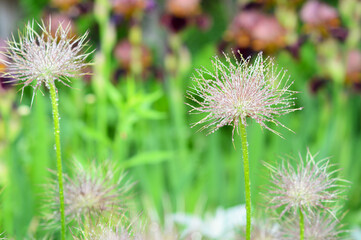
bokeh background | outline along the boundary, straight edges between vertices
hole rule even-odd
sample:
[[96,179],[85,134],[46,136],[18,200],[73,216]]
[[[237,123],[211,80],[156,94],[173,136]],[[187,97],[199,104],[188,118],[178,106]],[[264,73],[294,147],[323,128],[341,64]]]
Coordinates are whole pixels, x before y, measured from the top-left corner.
[[[320,159],[328,156],[341,171],[337,174],[351,183],[342,202],[341,212],[346,214],[342,222],[356,240],[361,224],[361,0],[324,1],[280,0],[237,1],[231,0],[95,0],[0,0],[0,48],[5,40],[32,19],[48,23],[49,16],[54,29],[60,24],[71,25],[71,34],[80,35],[89,29],[89,38],[92,48],[94,65],[88,69],[93,74],[72,81],[71,88],[58,84],[63,158],[66,173],[73,176],[73,161],[84,163],[111,161],[128,173],[127,177],[136,182],[132,200],[138,212],[163,222],[167,214],[179,212],[200,216],[220,208],[231,208],[244,202],[243,170],[241,162],[240,141],[235,135],[235,149],[232,143],[232,127],[225,127],[210,135],[189,126],[202,117],[188,114],[186,90],[192,84],[191,77],[200,66],[211,68],[211,56],[238,50],[246,57],[263,51],[264,55],[274,56],[279,69],[286,69],[294,83],[291,90],[298,91],[296,105],[304,110],[282,116],[279,120],[296,133],[274,126],[284,137],[283,139],[250,121],[248,129],[250,151],[252,192],[255,215],[262,215],[265,211],[263,193],[269,181],[269,174],[261,162],[276,163],[281,157],[305,155],[307,148]],[[31,108],[32,88],[26,89],[21,103],[19,87],[7,83],[2,77],[0,89],[0,230],[10,237],[22,239],[29,235],[41,234],[41,212],[44,183],[54,176],[47,169],[55,169],[55,160],[50,103],[46,89],[38,93]],[[0,64],[0,71],[6,71],[6,67]]]

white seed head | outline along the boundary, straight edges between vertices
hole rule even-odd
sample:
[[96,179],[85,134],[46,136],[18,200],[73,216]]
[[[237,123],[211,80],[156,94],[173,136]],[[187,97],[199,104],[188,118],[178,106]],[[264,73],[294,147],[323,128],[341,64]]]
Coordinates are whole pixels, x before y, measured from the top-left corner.
[[[19,32],[17,42],[14,36],[7,43],[8,47],[7,52],[3,53],[9,60],[3,63],[7,66],[7,74],[13,79],[23,85],[22,90],[27,86],[32,86],[34,90],[33,98],[36,92],[43,82],[48,87],[49,81],[53,82],[56,80],[68,86],[67,82],[71,82],[69,78],[85,75],[80,71],[90,64],[86,61],[91,52],[87,51],[88,42],[86,40],[88,33],[78,38],[73,37],[69,38],[70,25],[64,28],[61,23],[55,33],[56,34],[52,34],[51,23],[46,26],[44,22],[38,23],[32,21],[27,24],[23,32]],[[39,34],[36,28],[39,28]]]
[[216,55],[212,61],[213,71],[208,70],[204,68],[197,70],[199,77],[193,76],[194,85],[187,94],[189,99],[193,101],[195,105],[187,104],[192,108],[190,112],[209,114],[198,122],[192,125],[205,124],[200,130],[211,128],[210,134],[223,126],[228,125],[233,125],[233,135],[240,122],[246,126],[246,117],[252,118],[263,127],[279,135],[280,134],[265,124],[269,122],[285,127],[275,117],[286,114],[300,109],[301,108],[293,108],[295,99],[291,96],[296,92],[289,90],[293,82],[289,82],[289,77],[283,82],[286,75],[286,71],[277,71],[275,66],[274,59],[270,58],[263,59],[261,51],[252,64],[249,58],[245,59],[241,57],[240,61],[235,57],[233,62],[225,53],[226,63],[223,63]]
[[290,211],[296,214],[298,210],[302,211],[304,215],[313,215],[316,209],[322,209],[326,210],[330,209],[327,205],[335,202],[341,198],[341,193],[343,193],[345,189],[343,185],[341,184],[342,180],[334,177],[335,173],[339,170],[330,171],[331,166],[328,158],[322,159],[316,162],[313,155],[308,151],[305,161],[301,156],[296,168],[292,166],[291,162],[284,160],[280,166],[274,167],[265,163],[265,164],[271,171],[271,178],[272,186],[270,186],[268,194],[266,197],[271,208],[283,208],[281,216]]

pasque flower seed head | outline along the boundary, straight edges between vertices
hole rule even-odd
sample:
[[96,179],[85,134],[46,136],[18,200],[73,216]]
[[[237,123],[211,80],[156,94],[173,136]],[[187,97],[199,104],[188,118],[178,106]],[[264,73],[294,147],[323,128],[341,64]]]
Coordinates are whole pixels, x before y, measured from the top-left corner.
[[[86,49],[88,45],[86,40],[88,33],[78,38],[73,37],[69,39],[70,26],[63,28],[61,23],[54,33],[56,34],[52,34],[51,23],[46,26],[44,22],[38,23],[32,21],[27,24],[23,33],[19,32],[18,41],[16,41],[14,36],[7,42],[8,46],[7,52],[3,53],[9,60],[4,63],[7,65],[7,74],[13,79],[23,85],[22,90],[27,86],[31,86],[34,88],[33,99],[37,91],[43,82],[48,87],[49,82],[58,81],[68,86],[67,82],[70,82],[69,78],[85,74],[80,71],[90,63],[85,62],[91,52]],[[36,30],[37,26],[40,30],[40,34]]]
[[229,56],[225,54],[226,63],[223,63],[217,56],[212,60],[213,72],[204,68],[197,70],[198,76],[193,76],[194,85],[188,93],[188,96],[196,105],[188,104],[192,108],[190,112],[209,114],[198,122],[192,125],[205,124],[201,129],[211,128],[211,133],[225,125],[233,125],[233,135],[240,122],[246,126],[246,118],[249,117],[253,119],[263,127],[279,135],[279,133],[269,127],[266,123],[271,122],[286,127],[278,121],[276,117],[299,109],[301,108],[293,108],[294,104],[294,99],[292,96],[295,92],[289,89],[292,84],[289,79],[283,80],[286,76],[286,71],[277,71],[275,65],[274,60],[270,58],[263,59],[261,51],[252,64],[250,58],[237,60],[232,61]]
[[127,229],[121,226],[116,226],[114,227],[110,225],[99,224],[94,227],[86,228],[86,231],[82,231],[82,236],[78,237],[74,237],[75,240],[143,240],[137,234],[133,234],[129,233]]
[[284,160],[279,167],[274,167],[266,163],[265,164],[271,171],[271,179],[272,185],[269,189],[269,194],[265,196],[269,199],[269,203],[271,207],[277,209],[283,206],[282,217],[286,212],[290,211],[296,214],[299,209],[305,216],[314,215],[316,209],[320,209],[329,210],[327,204],[335,202],[341,197],[341,193],[345,190],[344,186],[341,184],[342,180],[333,176],[339,170],[330,171],[330,164],[328,158],[322,159],[316,162],[313,155],[308,150],[306,158],[304,160],[301,156],[296,168],[292,166],[291,162]]
[[[346,238],[341,237],[342,233],[346,233],[342,228],[342,224],[340,224],[339,220],[335,219],[332,215],[325,213],[318,213],[308,219],[308,221],[305,221],[305,225],[304,234],[305,240],[340,240]],[[299,221],[297,217],[294,217],[283,222],[280,231],[280,235],[279,239],[286,240],[290,240],[299,239],[300,234]]]
[[[127,193],[132,188],[133,184],[124,180],[125,174],[121,173],[118,169],[111,164],[107,163],[99,166],[93,163],[85,170],[78,162],[74,173],[75,174],[74,178],[64,174],[64,193],[65,215],[68,222],[74,221],[81,223],[84,219],[88,220],[97,217],[105,217],[112,214],[120,214],[124,212],[123,207],[125,207],[128,199]],[[56,225],[59,218],[58,208],[59,210],[58,185],[57,182],[49,186],[52,193],[49,199],[48,208],[52,210],[52,212],[46,216],[47,223],[47,227],[51,228]]]

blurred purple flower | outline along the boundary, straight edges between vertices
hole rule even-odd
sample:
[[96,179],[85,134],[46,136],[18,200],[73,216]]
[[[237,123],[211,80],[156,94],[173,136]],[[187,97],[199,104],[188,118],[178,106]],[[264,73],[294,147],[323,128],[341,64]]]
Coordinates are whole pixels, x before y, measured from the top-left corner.
[[285,28],[281,25],[276,17],[264,14],[258,10],[252,10],[243,10],[239,12],[233,20],[226,33],[225,40],[229,42],[233,42],[239,47],[243,49],[250,48],[256,51],[264,50],[265,51],[272,52],[276,50],[285,46],[285,36],[286,32]]

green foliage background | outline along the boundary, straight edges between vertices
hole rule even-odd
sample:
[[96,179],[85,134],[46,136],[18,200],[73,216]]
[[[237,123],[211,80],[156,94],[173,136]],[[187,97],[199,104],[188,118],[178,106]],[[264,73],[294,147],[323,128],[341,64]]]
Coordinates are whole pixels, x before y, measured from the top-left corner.
[[[222,1],[203,1],[203,10],[211,16],[213,24],[209,30],[201,31],[192,25],[178,35],[171,35],[161,26],[152,27],[159,39],[143,39],[152,49],[154,65],[164,70],[168,60],[165,56],[165,49],[161,42],[167,42],[173,48],[177,69],[174,75],[165,70],[163,82],[151,76],[144,80],[138,75],[122,76],[115,84],[112,77],[118,65],[112,53],[116,41],[122,37],[131,37],[130,30],[113,29],[109,22],[109,13],[94,12],[76,20],[80,33],[90,27],[92,44],[96,51],[94,55],[94,74],[90,83],[74,78],[70,89],[58,83],[63,159],[66,173],[73,175],[73,160],[86,164],[94,160],[100,163],[107,160],[112,161],[128,172],[127,176],[137,182],[134,192],[134,201],[139,212],[148,213],[155,209],[161,219],[165,213],[181,211],[200,214],[214,210],[217,206],[230,207],[244,202],[243,173],[239,138],[235,135],[235,150],[232,144],[230,127],[225,127],[207,137],[205,132],[196,133],[197,128],[190,128],[190,124],[200,119],[199,115],[189,115],[185,95],[195,68],[210,67],[210,58],[217,53],[217,47],[230,20],[232,13]],[[280,138],[250,121],[248,128],[253,207],[258,214],[264,212],[264,204],[262,195],[269,180],[269,175],[261,161],[273,163],[285,156],[305,155],[307,148],[313,153],[318,153],[318,159],[330,156],[333,164],[342,169],[339,173],[341,177],[351,182],[343,210],[348,212],[343,221],[348,228],[361,225],[361,120],[360,116],[361,102],[360,95],[335,74],[329,74],[330,82],[317,93],[310,93],[310,79],[324,70],[318,60],[314,44],[308,41],[301,46],[299,60],[294,59],[286,50],[279,50],[275,55],[279,68],[286,68],[294,81],[293,90],[298,91],[296,105],[305,109],[281,117],[280,121],[296,133],[280,128],[276,128],[285,138]],[[0,229],[16,239],[21,239],[30,234],[43,234],[39,225],[45,184],[53,177],[47,169],[55,169],[55,155],[53,144],[51,112],[48,92],[44,89],[44,97],[39,92],[33,106],[29,109],[32,90],[27,88],[23,101],[19,101],[20,95],[15,88],[0,92],[0,186],[2,190],[0,197]],[[48,3],[44,1],[23,1],[19,4],[24,11],[25,19],[40,19],[42,10]],[[351,28],[354,23],[348,15],[341,15],[346,26]],[[346,51],[348,44],[338,42],[336,48]],[[109,36],[110,31],[115,31],[115,39]],[[336,0],[333,6],[339,6]],[[24,25],[21,19],[19,26]]]

